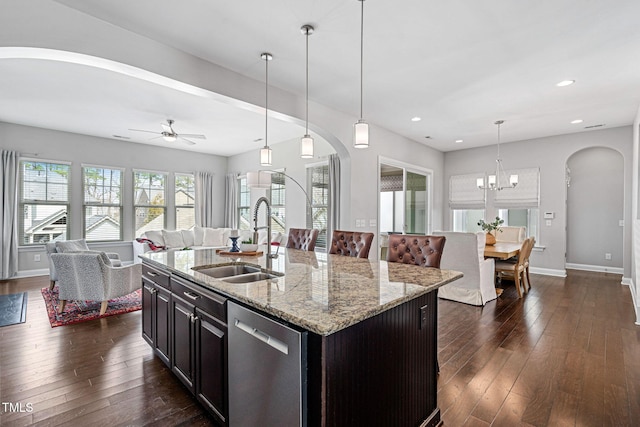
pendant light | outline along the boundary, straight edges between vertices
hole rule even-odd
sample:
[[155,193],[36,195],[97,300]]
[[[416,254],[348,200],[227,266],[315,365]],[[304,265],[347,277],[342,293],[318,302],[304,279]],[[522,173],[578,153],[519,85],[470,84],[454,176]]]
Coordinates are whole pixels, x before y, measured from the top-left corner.
[[270,53],[262,53],[261,57],[265,62],[265,139],[265,145],[260,151],[260,162],[261,166],[272,166],[272,151],[268,144],[268,63],[274,58]]
[[301,158],[313,158],[314,152],[314,141],[309,133],[308,126],[309,82],[309,37],[314,31],[314,27],[310,25],[302,25],[301,30],[302,34],[306,36],[306,116],[305,121],[306,119],[305,135],[301,138],[300,153]]
[[518,182],[518,174],[513,174],[509,176],[509,186],[501,186],[502,183],[506,182],[506,174],[503,167],[500,155],[500,126],[505,122],[502,120],[498,120],[493,124],[497,125],[498,131],[497,153],[495,174],[489,175],[486,183],[484,178],[477,178],[477,188],[485,190],[500,191],[505,189],[517,187]]
[[360,118],[354,125],[354,148],[367,148],[369,145],[369,125],[363,120],[363,35],[364,13],[364,0],[356,0],[361,2],[361,20],[360,43]]

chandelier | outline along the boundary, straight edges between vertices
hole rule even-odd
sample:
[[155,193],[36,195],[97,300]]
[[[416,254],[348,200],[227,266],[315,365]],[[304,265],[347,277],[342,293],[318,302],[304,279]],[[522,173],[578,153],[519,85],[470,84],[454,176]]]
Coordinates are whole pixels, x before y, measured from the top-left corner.
[[497,125],[498,131],[497,153],[495,174],[490,175],[489,174],[485,182],[485,177],[477,179],[477,187],[480,189],[487,190],[500,191],[502,190],[516,187],[518,183],[518,174],[513,174],[509,176],[509,186],[503,186],[502,184],[507,182],[506,179],[506,174],[503,167],[500,155],[500,127],[504,122],[504,120],[499,120],[494,123]]

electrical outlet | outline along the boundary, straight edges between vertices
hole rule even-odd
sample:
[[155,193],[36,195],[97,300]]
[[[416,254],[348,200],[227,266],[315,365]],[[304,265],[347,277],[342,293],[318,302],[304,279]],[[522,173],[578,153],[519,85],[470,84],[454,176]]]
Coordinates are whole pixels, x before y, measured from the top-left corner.
[[624,220],[619,220],[619,225],[620,227],[624,227]]
[[34,257],[34,262],[40,262],[41,260],[41,255],[39,254],[35,254]]
[[552,225],[552,221],[550,220],[546,220],[546,226],[550,226]]
[[612,258],[612,257],[611,253],[605,253],[605,260],[611,260]]

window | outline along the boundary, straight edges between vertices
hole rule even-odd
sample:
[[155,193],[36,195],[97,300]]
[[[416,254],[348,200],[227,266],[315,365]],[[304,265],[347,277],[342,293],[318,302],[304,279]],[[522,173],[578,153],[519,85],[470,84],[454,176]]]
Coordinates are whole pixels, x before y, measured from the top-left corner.
[[247,185],[247,177],[239,177],[238,180],[238,192],[239,196],[238,201],[238,220],[239,218],[238,228],[242,230],[247,230],[252,229],[251,220],[251,206],[250,189]]
[[165,192],[166,174],[157,172],[141,171],[134,171],[134,200],[135,222],[135,236],[139,236],[148,230],[159,230],[166,228],[166,201]]
[[175,173],[175,206],[176,230],[186,229],[184,230],[190,229],[195,226],[195,207],[194,203],[195,199],[195,183],[193,174],[183,174]]
[[19,242],[24,245],[33,244],[40,244],[56,240],[66,240],[69,229],[68,219],[69,205],[69,180],[70,166],[66,164],[37,161],[25,161],[20,161],[20,177],[21,181],[20,202],[20,213]]
[[517,208],[513,209],[498,209],[498,216],[506,222],[502,225],[509,226],[514,226],[525,227],[527,237],[534,237],[538,243],[539,241],[538,231],[539,217],[539,208]]
[[87,241],[107,241],[122,240],[122,228],[121,224],[122,212],[122,170],[98,167],[83,167],[83,196],[84,218],[84,236]]
[[271,218],[271,228],[272,232],[279,232],[284,233],[286,229],[285,216],[285,175],[281,173],[275,173],[271,175],[271,187],[270,191],[271,209],[272,213]]
[[329,204],[329,166],[326,164],[307,168],[307,178],[308,192],[310,196],[312,204],[310,212],[308,210],[307,225],[308,228],[314,228],[319,230],[316,247],[321,249],[326,248],[327,242],[328,202]]
[[478,226],[478,221],[484,218],[484,209],[452,209],[452,217],[453,231],[458,232],[475,232],[482,231],[480,226]]

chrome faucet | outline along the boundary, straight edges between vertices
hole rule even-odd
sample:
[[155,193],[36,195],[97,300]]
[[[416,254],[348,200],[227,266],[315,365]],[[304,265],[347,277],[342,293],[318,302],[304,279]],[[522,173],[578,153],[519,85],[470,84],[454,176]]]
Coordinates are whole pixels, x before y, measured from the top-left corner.
[[[256,244],[258,241],[258,230],[267,228],[267,247],[266,266],[267,270],[272,270],[272,260],[276,256],[271,254],[271,207],[268,198],[264,197],[260,197],[257,201],[255,206],[254,213],[254,229],[253,240]],[[267,225],[262,227],[258,227],[258,213],[260,205],[263,201],[266,206],[266,214],[267,212],[266,221]]]

